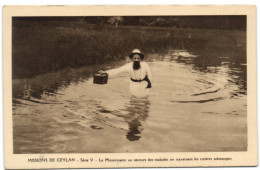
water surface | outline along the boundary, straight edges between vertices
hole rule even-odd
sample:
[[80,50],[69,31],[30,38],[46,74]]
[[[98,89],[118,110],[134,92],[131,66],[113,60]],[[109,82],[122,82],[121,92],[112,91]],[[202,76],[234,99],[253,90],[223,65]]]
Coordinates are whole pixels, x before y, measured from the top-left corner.
[[109,80],[108,85],[101,85],[93,84],[92,73],[102,68],[108,69],[121,66],[124,61],[111,65],[96,65],[91,68],[87,67],[70,70],[68,74],[62,71],[28,80],[13,80],[24,84],[17,96],[14,97],[13,112],[14,140],[14,153],[65,153],[130,152],[188,152],[211,151],[247,151],[247,125],[246,64],[242,61],[236,62],[228,55],[219,57],[213,61],[209,58],[204,58],[187,51],[169,50],[167,54],[162,55],[156,54],[150,54],[147,61],[153,74],[152,88],[148,98],[137,98],[130,95],[128,88],[129,78],[125,73]]

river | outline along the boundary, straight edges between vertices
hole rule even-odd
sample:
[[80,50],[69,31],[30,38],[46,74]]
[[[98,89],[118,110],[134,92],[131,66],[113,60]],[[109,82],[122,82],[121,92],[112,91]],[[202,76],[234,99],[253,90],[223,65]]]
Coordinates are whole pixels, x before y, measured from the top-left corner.
[[[227,151],[247,151],[247,104],[246,81],[246,64],[234,62],[227,56],[219,57],[218,64],[213,66],[209,64],[206,67],[196,64],[196,56],[186,51],[169,50],[167,54],[161,55],[157,54],[149,55],[146,61],[149,65],[153,76],[152,87],[148,98],[138,98],[130,96],[128,87],[129,77],[125,74],[109,79],[106,85],[93,84],[92,74],[83,74],[86,67],[72,70],[74,76],[66,77],[66,81],[61,79],[55,83],[54,87],[37,93],[37,98],[29,93],[35,92],[36,87],[26,86],[22,97],[14,99],[13,108],[13,119],[14,153],[90,153],[151,152],[182,152]],[[121,66],[124,62],[119,62],[103,69],[108,69]],[[104,66],[96,66],[90,69],[94,72]],[[48,79],[54,79],[52,74]],[[47,84],[46,80],[41,84]]]

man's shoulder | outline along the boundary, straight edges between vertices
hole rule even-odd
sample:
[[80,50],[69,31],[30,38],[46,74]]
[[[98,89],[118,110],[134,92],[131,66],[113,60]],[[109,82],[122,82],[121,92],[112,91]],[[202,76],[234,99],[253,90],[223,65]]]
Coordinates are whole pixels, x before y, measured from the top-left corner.
[[121,68],[128,69],[132,67],[132,63],[128,63],[124,64]]
[[148,66],[148,63],[143,61],[142,60],[141,65]]
[[128,62],[130,63],[127,63],[123,66],[128,66],[128,67],[132,66],[132,62]]

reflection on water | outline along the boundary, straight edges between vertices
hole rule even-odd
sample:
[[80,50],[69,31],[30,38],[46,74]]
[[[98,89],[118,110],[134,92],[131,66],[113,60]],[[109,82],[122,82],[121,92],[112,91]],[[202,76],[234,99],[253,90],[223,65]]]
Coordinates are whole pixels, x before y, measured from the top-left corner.
[[205,50],[195,50],[195,53],[199,55],[194,55],[184,50],[172,51],[170,51],[169,55],[172,56],[170,60],[174,59],[180,63],[183,63],[192,65],[194,70],[197,70],[201,72],[206,74],[209,73],[218,73],[222,74],[220,69],[228,67],[227,74],[228,72],[228,80],[231,84],[235,84],[238,86],[239,90],[232,92],[232,95],[244,94],[245,96],[247,93],[247,72],[246,55],[245,51],[241,50],[233,49],[235,50],[227,49],[229,50],[223,52],[223,48],[222,50],[221,48],[219,52],[217,49],[210,49]]
[[[244,58],[243,53],[239,54],[234,50],[221,52],[218,56],[215,51],[205,51],[207,52],[180,50],[169,50],[166,55],[152,54],[146,58],[153,74],[153,87],[150,92],[149,98],[141,98],[131,97],[128,87],[129,77],[124,74],[109,80],[107,85],[95,85],[90,75],[100,69],[109,69],[120,66],[125,62],[103,65],[98,65],[76,69],[63,70],[59,72],[46,74],[30,79],[13,81],[13,98],[14,142],[14,153],[49,153],[66,152],[70,153],[89,152],[169,152],[227,151],[243,151],[247,149],[247,104],[247,91],[246,62],[235,57]],[[43,139],[44,143],[33,143]]]
[[139,98],[132,96],[131,95],[130,101],[126,106],[126,111],[130,112],[125,116],[124,120],[128,123],[129,127],[129,130],[126,136],[128,140],[133,141],[139,140],[140,137],[141,139],[141,131],[143,130],[142,123],[143,122],[146,120],[149,114],[150,104],[150,102],[148,98]]

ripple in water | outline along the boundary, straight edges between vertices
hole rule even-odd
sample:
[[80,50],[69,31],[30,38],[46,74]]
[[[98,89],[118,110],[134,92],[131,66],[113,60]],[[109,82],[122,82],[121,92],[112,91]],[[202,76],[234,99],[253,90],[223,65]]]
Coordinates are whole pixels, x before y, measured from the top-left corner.
[[[197,66],[193,63],[195,56],[183,60],[175,55],[159,56],[154,55],[155,58],[160,58],[160,60],[153,59],[149,63],[153,76],[153,87],[148,98],[142,98],[130,97],[128,83],[130,78],[124,74],[109,80],[107,85],[94,85],[92,79],[86,79],[57,90],[57,95],[50,95],[40,99],[31,98],[27,100],[21,99],[14,106],[14,129],[16,134],[22,129],[24,135],[16,135],[14,145],[15,153],[32,153],[40,147],[31,141],[42,139],[24,128],[23,123],[40,131],[49,142],[42,144],[39,152],[48,150],[51,154],[59,151],[58,149],[64,148],[63,152],[132,152],[204,151],[228,151],[245,150],[247,145],[246,140],[247,131],[246,127],[246,91],[245,86],[246,80],[243,75],[243,69],[236,70],[226,63],[222,65],[207,68],[207,70],[193,69]],[[29,113],[37,113],[34,118],[28,118]],[[38,129],[38,125],[46,125]],[[56,147],[50,147],[53,143]]]

